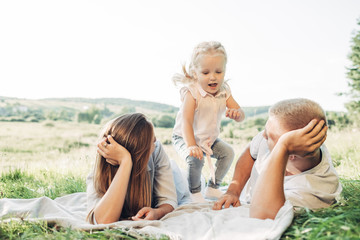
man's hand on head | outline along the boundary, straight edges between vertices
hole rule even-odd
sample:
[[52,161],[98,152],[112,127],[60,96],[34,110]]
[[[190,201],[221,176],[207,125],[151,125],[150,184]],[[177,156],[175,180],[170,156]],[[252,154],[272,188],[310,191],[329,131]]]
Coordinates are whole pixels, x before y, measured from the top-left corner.
[[313,119],[315,120],[310,121],[308,125],[303,128],[287,132],[280,137],[278,141],[279,144],[283,144],[289,154],[293,154],[301,156],[309,156],[313,155],[318,148],[323,144],[326,139],[327,133],[327,127],[324,120],[317,121],[319,120]]

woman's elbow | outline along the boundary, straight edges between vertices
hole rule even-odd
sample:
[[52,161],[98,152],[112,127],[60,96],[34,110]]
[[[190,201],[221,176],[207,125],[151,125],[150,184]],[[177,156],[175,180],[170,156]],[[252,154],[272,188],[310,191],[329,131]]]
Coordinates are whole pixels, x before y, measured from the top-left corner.
[[254,207],[250,207],[250,216],[251,218],[266,219],[275,219],[276,216],[280,208],[275,207],[273,208],[268,208]]
[[115,216],[111,216],[99,214],[96,215],[94,212],[92,221],[94,225],[99,224],[108,224],[113,223],[119,221],[119,219],[114,217]]

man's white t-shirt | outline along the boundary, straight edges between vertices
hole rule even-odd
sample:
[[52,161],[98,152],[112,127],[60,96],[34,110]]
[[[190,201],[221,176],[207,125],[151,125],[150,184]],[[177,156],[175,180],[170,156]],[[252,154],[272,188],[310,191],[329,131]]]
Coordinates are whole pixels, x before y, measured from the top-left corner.
[[[284,181],[284,191],[286,199],[290,201],[294,206],[305,207],[312,209],[327,207],[333,203],[339,196],[342,190],[337,173],[334,167],[329,153],[325,145],[321,145],[320,149],[322,153],[322,158],[320,163],[313,168],[296,175],[285,176]],[[241,204],[249,204],[251,200],[254,187],[257,179],[266,162],[267,156],[269,155],[270,151],[267,145],[267,141],[263,136],[263,132],[261,132],[254,137],[250,145],[250,154],[255,160],[250,177],[241,194],[240,198]]]

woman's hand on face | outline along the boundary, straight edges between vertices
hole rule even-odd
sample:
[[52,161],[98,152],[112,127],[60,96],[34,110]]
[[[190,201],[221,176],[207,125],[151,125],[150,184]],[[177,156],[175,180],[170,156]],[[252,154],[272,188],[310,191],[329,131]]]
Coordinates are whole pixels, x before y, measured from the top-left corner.
[[131,156],[128,150],[121,145],[119,144],[109,135],[107,138],[103,138],[101,142],[97,145],[98,147],[97,152],[106,159],[107,162],[113,165],[119,165],[124,161],[131,161]]
[[317,149],[323,144],[326,139],[327,126],[325,126],[324,120],[319,121],[314,118],[308,125],[303,128],[291,131],[284,134],[279,138],[278,143],[283,144],[289,154],[293,154],[303,156],[311,156],[315,151]]
[[132,217],[132,220],[136,221],[141,220],[158,220],[160,217],[159,209],[155,209],[150,207],[143,207],[143,208],[139,210],[139,211],[136,215]]
[[199,148],[196,144],[195,146],[190,146],[187,148],[189,152],[189,156],[192,156],[197,158],[201,160],[203,159],[203,152],[200,147]]

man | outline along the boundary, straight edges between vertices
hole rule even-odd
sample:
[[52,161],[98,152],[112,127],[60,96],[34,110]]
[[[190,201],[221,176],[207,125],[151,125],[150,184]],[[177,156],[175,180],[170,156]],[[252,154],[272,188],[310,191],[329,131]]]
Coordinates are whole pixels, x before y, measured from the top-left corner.
[[323,109],[316,103],[307,99],[290,99],[277,103],[269,109],[269,116],[264,131],[255,136],[250,144],[239,158],[236,165],[233,179],[226,192],[219,200],[214,203],[213,209],[217,210],[231,206],[240,206],[240,199],[243,204],[251,203],[250,216],[261,218],[274,218],[277,212],[287,199],[295,206],[306,207],[311,209],[322,208],[331,205],[340,194],[342,189],[336,172],[332,164],[330,154],[323,143],[326,137],[326,118]]

